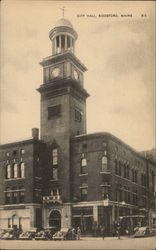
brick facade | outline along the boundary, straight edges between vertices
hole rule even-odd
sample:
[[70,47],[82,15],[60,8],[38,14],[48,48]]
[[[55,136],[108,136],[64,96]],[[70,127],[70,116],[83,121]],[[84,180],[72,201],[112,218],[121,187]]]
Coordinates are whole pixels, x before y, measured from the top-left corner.
[[[55,226],[59,228],[72,226],[81,228],[82,233],[87,234],[98,232],[100,226],[105,225],[107,235],[113,235],[114,225],[117,220],[121,219],[124,234],[127,228],[132,231],[139,221],[143,225],[148,224],[151,228],[156,226],[156,163],[151,159],[144,156],[114,136],[108,133],[87,134],[86,129],[86,100],[89,95],[84,88],[83,79],[83,74],[87,69],[74,54],[75,44],[77,35],[69,21],[61,19],[62,26],[53,28],[49,35],[52,42],[53,55],[44,59],[40,64],[43,68],[43,83],[38,90],[41,95],[41,101],[40,105],[41,113],[41,140],[38,139],[38,130],[33,128],[33,137],[32,139],[0,146],[0,223],[2,228],[12,227],[13,225],[20,226],[25,230],[35,227],[44,227]],[[63,28],[64,30],[64,35],[61,34]]]

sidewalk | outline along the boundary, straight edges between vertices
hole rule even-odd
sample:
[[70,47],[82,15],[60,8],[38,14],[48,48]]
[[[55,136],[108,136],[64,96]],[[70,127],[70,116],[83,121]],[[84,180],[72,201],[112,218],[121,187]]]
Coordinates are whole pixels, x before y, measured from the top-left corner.
[[[133,239],[133,237],[125,236],[120,236],[120,239],[117,238],[119,237],[114,236],[116,237],[105,237],[104,240],[118,240],[129,239]],[[88,241],[94,240],[92,241],[99,240],[99,241],[103,240],[102,237],[82,237],[84,236],[80,237],[80,240],[90,240]]]

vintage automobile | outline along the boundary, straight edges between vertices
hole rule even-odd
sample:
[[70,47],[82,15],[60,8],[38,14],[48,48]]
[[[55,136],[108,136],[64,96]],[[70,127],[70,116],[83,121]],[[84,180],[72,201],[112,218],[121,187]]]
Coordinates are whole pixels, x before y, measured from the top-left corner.
[[46,240],[47,238],[46,239],[46,235],[44,231],[45,230],[40,230],[42,231],[38,231],[35,236],[35,240]]
[[150,232],[149,227],[145,226],[146,227],[139,227],[135,228],[134,238],[135,237],[143,237],[151,235],[150,234]]
[[28,232],[22,232],[19,236],[19,240],[32,240],[34,238],[32,233],[27,231]]
[[6,232],[6,230],[5,229],[1,229],[0,232],[0,238],[1,240],[3,236]]
[[53,239],[53,235],[58,231],[58,228],[56,227],[48,227],[44,229],[45,236],[47,240],[52,240]]
[[3,240],[13,240],[14,238],[13,230],[11,229],[12,230],[7,230],[3,235],[1,238]]
[[61,228],[61,230],[57,232],[53,235],[53,240],[71,240],[72,238],[72,230],[69,228]]

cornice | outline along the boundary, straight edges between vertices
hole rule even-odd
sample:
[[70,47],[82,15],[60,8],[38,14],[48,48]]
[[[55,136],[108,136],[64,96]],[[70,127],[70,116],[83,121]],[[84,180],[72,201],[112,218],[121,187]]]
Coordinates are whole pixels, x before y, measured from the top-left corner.
[[41,94],[41,100],[48,99],[52,97],[71,93],[73,96],[73,94],[77,94],[77,96],[85,101],[85,100],[89,95],[85,89],[78,83],[74,80],[70,78],[68,78],[64,79],[56,80],[48,84],[45,84],[41,85],[39,89],[37,89]]
[[65,60],[70,60],[78,67],[84,72],[85,71],[87,71],[87,69],[84,64],[82,64],[80,60],[72,53],[70,51],[66,51],[66,52],[51,56],[44,58],[42,62],[40,62],[40,65],[44,67],[49,66],[52,64],[58,63],[59,62],[63,62]]

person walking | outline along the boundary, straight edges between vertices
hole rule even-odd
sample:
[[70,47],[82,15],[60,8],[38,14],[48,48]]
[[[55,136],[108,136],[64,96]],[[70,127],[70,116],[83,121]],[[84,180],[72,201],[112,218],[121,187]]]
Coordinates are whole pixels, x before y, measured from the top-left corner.
[[75,240],[76,238],[76,232],[74,226],[71,231],[72,233],[72,240]]
[[105,234],[105,226],[103,226],[105,225],[101,226],[101,235],[103,240],[104,240]]
[[79,227],[77,227],[77,240],[80,240],[81,231]]
[[119,240],[120,238],[120,233],[121,225],[119,220],[117,223],[117,234]]

